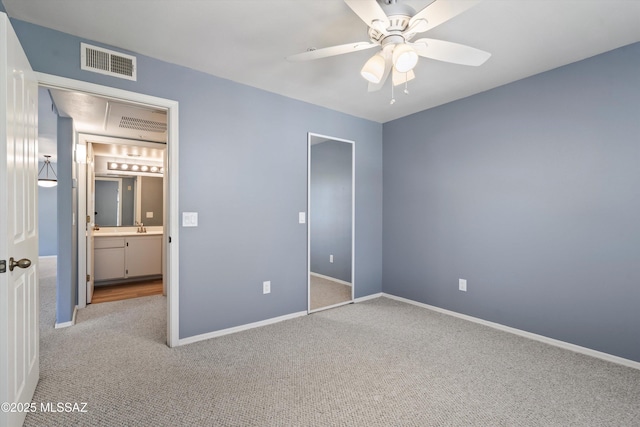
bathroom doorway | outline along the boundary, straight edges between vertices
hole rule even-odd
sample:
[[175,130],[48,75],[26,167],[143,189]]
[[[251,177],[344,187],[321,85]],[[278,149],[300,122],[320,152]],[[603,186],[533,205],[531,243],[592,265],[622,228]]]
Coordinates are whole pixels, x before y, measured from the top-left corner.
[[[91,110],[83,108],[85,100],[93,98],[107,99],[111,104],[111,108],[102,111],[114,112],[114,108],[150,108],[154,111],[163,111],[166,117],[165,156],[164,167],[167,172],[164,181],[164,229],[165,233],[162,244],[163,270],[167,300],[167,345],[171,347],[178,345],[179,341],[178,290],[178,256],[177,245],[168,245],[171,240],[177,241],[179,232],[178,216],[169,214],[178,211],[177,197],[178,185],[178,102],[166,99],[46,74],[38,73],[39,84],[48,90],[56,90],[70,92],[77,96],[76,103],[81,114]],[[73,222],[78,231],[76,263],[78,271],[77,308],[83,308],[86,304],[86,284],[84,279],[88,262],[87,254],[92,252],[87,249],[84,237],[87,230],[87,223],[85,219],[87,215],[86,200],[79,200],[86,194],[87,152],[87,145],[81,141],[83,135],[93,135],[104,136],[111,133],[105,132],[106,122],[95,123],[95,127],[90,129],[75,126],[72,144],[73,189],[74,197],[73,207],[69,206],[65,215],[73,216]],[[153,127],[157,124],[143,121],[134,121],[123,120],[124,125],[133,123],[129,130],[138,131],[138,135],[144,134],[134,126],[149,125]],[[75,324],[75,313],[71,321],[57,324],[57,328]],[[69,116],[73,118],[74,125],[82,122],[82,117]],[[73,256],[64,253],[64,257]]]

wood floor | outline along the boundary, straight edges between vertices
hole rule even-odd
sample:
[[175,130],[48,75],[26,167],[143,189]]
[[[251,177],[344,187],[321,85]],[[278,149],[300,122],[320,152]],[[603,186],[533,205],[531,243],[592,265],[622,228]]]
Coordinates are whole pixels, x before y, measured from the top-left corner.
[[91,303],[94,304],[128,299],[156,295],[161,295],[163,292],[163,288],[162,279],[152,280],[132,283],[102,286],[95,286]]

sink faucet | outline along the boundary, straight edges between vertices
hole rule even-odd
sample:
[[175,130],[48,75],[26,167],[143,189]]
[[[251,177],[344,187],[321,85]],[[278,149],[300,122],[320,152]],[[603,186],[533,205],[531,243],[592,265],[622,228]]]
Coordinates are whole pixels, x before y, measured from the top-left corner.
[[137,222],[136,220],[136,225],[138,226],[137,231],[137,233],[146,233],[146,228],[144,227],[142,222]]

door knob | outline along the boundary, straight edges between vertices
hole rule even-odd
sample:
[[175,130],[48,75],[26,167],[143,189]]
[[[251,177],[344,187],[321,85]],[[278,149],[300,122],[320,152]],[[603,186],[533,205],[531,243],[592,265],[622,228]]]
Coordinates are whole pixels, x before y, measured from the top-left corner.
[[15,267],[18,267],[24,269],[28,268],[31,264],[31,260],[24,258],[17,261],[16,262],[12,256],[9,261],[9,271],[13,271]]

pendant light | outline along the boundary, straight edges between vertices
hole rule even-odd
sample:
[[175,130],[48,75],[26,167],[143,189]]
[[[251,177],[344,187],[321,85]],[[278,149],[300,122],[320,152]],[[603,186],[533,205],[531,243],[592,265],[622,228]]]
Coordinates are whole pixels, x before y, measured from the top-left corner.
[[[44,155],[45,159],[43,166],[40,169],[38,175],[38,185],[42,187],[53,187],[57,185],[57,176],[51,164],[50,159],[51,155]],[[54,177],[49,177],[49,173],[50,169]],[[43,170],[45,171],[45,174],[42,174]]]

